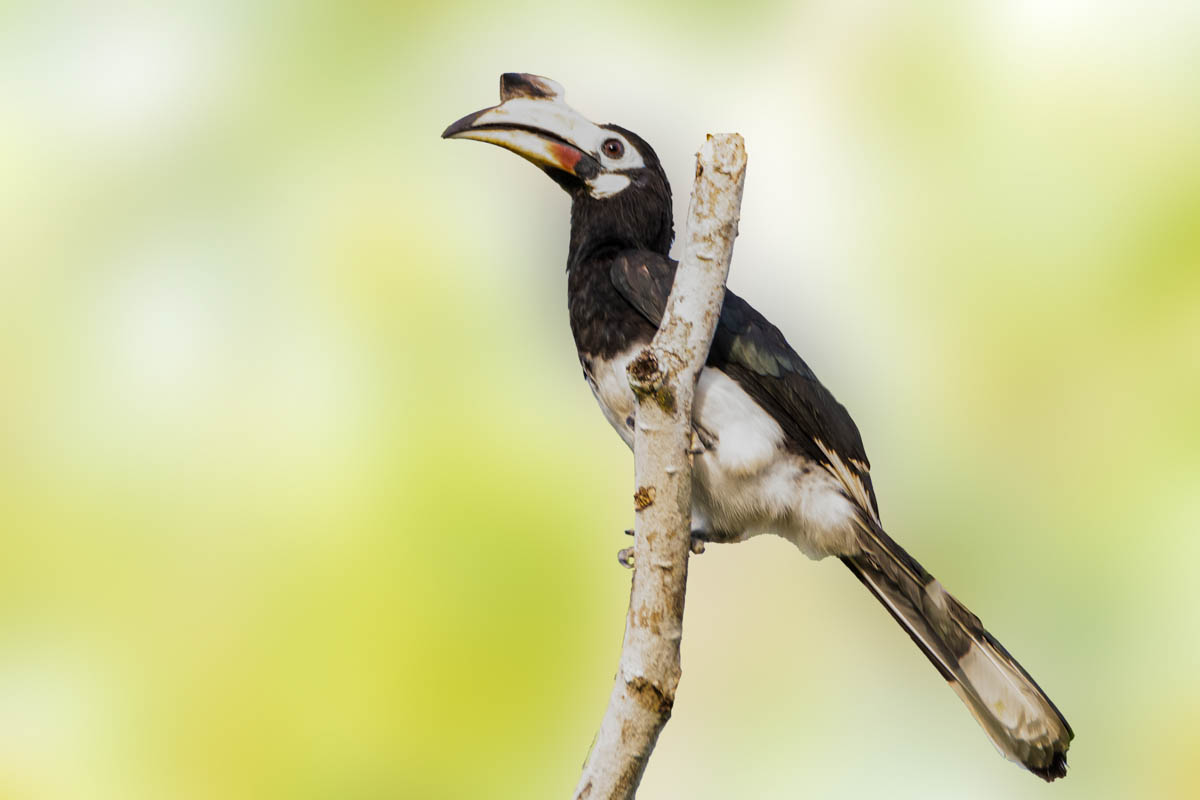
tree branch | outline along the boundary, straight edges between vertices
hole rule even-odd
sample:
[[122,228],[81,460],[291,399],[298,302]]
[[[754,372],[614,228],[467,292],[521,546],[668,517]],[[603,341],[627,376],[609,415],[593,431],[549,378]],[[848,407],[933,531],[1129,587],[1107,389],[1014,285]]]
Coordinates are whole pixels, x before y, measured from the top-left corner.
[[739,134],[710,135],[699,152],[682,257],[661,325],[649,347],[631,362],[628,377],[638,399],[635,433],[635,558],[630,601],[619,667],[609,704],[575,793],[576,800],[611,800],[633,798],[659,735],[670,716],[680,675],[680,647],[690,540],[692,409],[694,388],[707,355],[721,309],[739,215],[746,163],[743,140]]

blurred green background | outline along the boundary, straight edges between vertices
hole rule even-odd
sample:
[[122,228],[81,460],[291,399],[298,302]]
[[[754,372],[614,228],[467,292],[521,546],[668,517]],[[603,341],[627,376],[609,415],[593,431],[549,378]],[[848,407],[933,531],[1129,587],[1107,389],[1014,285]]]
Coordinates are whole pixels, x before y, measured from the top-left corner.
[[497,101],[498,73],[527,70],[556,78],[582,113],[634,129],[656,146],[674,183],[681,228],[696,150],[706,131],[740,131],[751,155],[731,285],[779,324],[862,427],[887,527],[980,616],[1058,702],[1077,732],[1068,779],[1049,787],[1000,759],[960,703],[872,598],[835,563],[812,564],[778,538],[711,549],[692,563],[679,699],[643,782],[642,798],[934,797],[1185,798],[1200,794],[1200,602],[1195,573],[1200,547],[1200,16],[1194,3],[905,3],[436,3],[50,2],[0,7],[0,796],[5,800],[568,797],[602,712],[617,659],[630,576],[614,562],[631,519],[631,459],[581,381],[564,309],[568,198],[531,166],[493,147],[438,139],[448,122]]

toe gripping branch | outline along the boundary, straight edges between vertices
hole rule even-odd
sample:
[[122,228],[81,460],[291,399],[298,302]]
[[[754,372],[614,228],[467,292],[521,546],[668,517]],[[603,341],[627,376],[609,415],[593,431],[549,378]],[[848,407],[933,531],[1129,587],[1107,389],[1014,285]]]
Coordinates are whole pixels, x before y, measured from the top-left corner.
[[[618,563],[627,569],[631,569],[635,567],[634,546],[629,546],[618,551],[617,556]],[[692,531],[690,538],[690,549],[691,553],[698,555],[705,552],[705,548],[706,540],[702,531]],[[627,529],[623,532],[628,536],[634,536],[635,532],[631,529]]]

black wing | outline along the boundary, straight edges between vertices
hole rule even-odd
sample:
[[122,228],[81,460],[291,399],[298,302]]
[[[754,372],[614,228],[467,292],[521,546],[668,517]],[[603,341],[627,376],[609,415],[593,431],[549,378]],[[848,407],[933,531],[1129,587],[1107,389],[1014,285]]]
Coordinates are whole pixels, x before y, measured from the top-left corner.
[[[869,475],[869,464],[859,431],[847,411],[820,382],[810,368],[788,344],[781,332],[743,299],[727,289],[721,314],[706,364],[720,369],[735,381],[778,422],[793,449],[824,465],[846,484],[851,496],[857,495],[856,479],[866,495],[871,511],[877,516],[877,503]],[[678,262],[651,251],[631,250],[617,254],[611,268],[611,280],[624,298],[655,326],[660,325]]]

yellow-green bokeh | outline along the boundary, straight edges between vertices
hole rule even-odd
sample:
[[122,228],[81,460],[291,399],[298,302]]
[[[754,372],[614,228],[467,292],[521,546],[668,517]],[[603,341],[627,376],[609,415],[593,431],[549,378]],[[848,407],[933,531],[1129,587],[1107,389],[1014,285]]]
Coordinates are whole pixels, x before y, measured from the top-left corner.
[[614,559],[630,520],[631,460],[580,380],[564,308],[568,199],[536,170],[496,148],[438,139],[446,123],[495,101],[498,73],[516,69],[555,77],[581,112],[635,129],[656,146],[673,181],[682,220],[695,150],[706,131],[739,130],[748,140],[749,174],[731,284],[776,321],[861,425],[888,528],[989,625],[1056,699],[1078,733],[1068,779],[1049,788],[1004,762],[907,639],[838,564],[811,564],[778,539],[713,549],[693,562],[679,699],[643,783],[643,798],[936,797],[1186,798],[1200,793],[1200,601],[1196,589],[1200,503],[1200,16],[1183,4],[935,3],[514,3],[15,3],[0,9],[0,796],[6,800],[567,797],[611,688],[629,581]]

